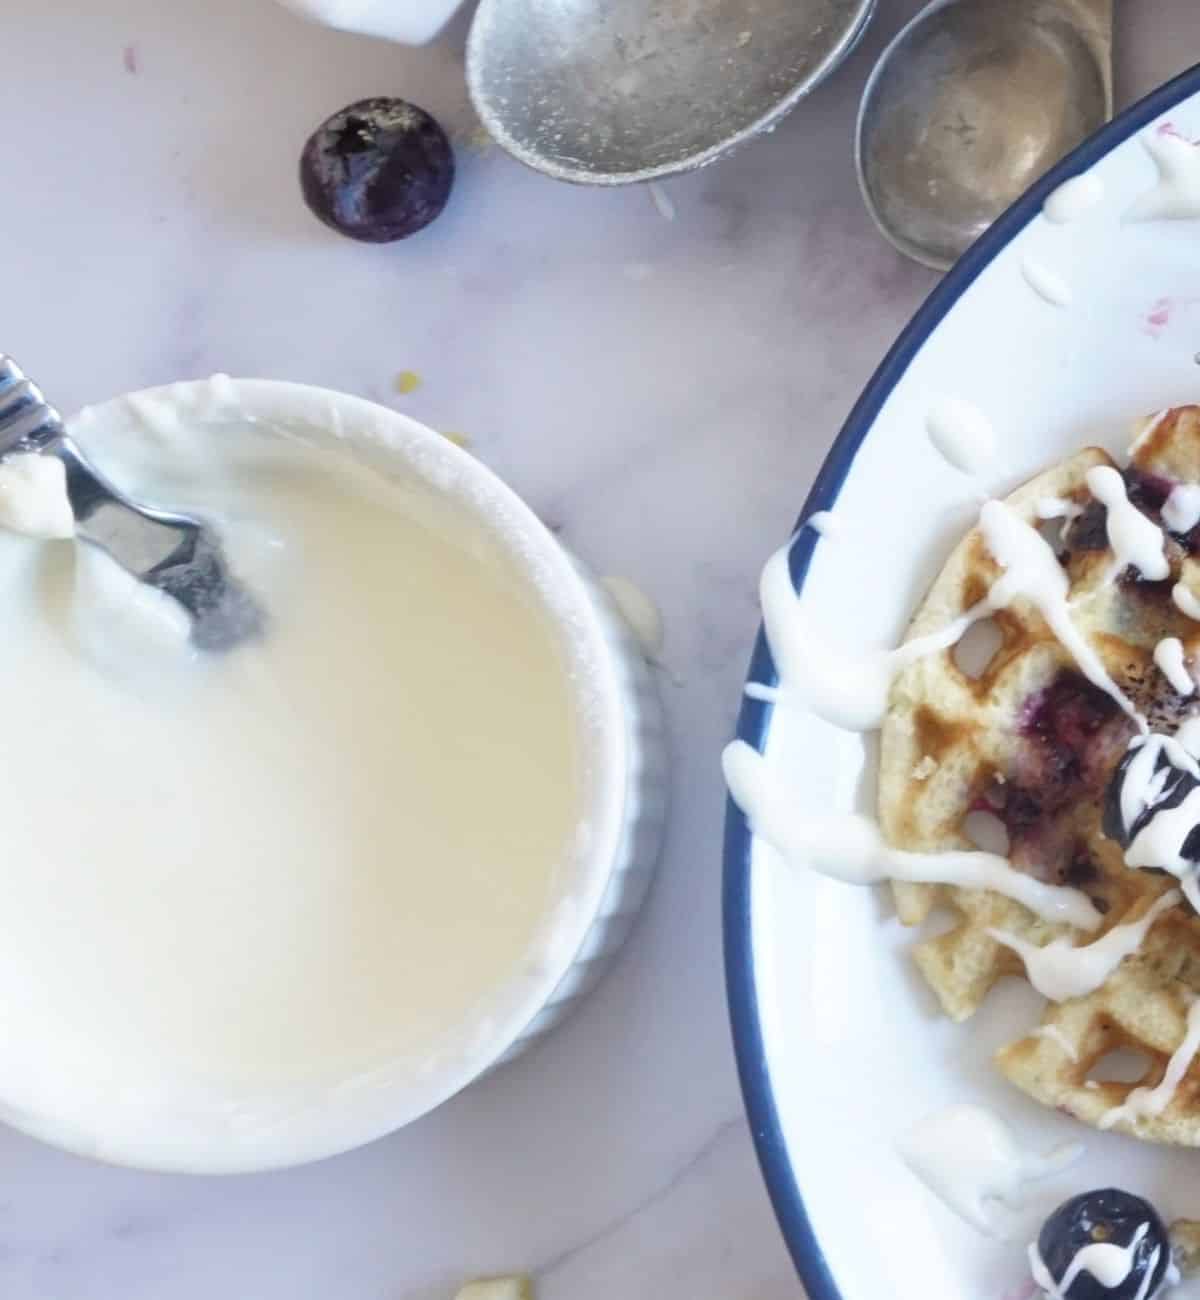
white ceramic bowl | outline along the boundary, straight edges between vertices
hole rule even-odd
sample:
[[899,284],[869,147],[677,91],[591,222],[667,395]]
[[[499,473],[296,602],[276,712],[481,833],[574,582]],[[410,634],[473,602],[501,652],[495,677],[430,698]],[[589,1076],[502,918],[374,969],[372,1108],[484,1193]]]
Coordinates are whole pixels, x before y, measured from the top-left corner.
[[[992,1052],[1038,1023],[1043,1002],[1023,981],[1003,980],[965,1026],[943,1019],[908,955],[915,937],[894,923],[889,900],[810,872],[788,872],[731,807],[726,840],[725,917],[728,987],[743,1090],[772,1199],[811,1300],[929,1300],[956,1297],[989,1300],[1033,1295],[1024,1251],[1048,1210],[1070,1195],[1115,1184],[1151,1198],[1165,1219],[1200,1217],[1194,1152],[1155,1147],[1090,1129],[1037,1105],[1005,1082],[989,1063]],[[1071,452],[1097,443],[1124,460],[1136,422],[1155,410],[1200,400],[1200,219],[1137,222],[1126,219],[1137,200],[1157,189],[1157,169],[1147,146],[1166,135],[1200,139],[1200,69],[1193,69],[1125,113],[1040,182],[961,259],[899,339],[854,408],[800,516],[831,508],[842,524],[835,537],[805,529],[791,550],[792,571],[806,617],[836,645],[898,645],[909,618],[949,551],[978,516],[974,485],[935,453],[925,428],[932,402],[950,396],[979,406],[998,432],[999,456],[985,487],[1002,492]],[[904,1167],[896,1139],[922,1118],[951,1102],[981,1102],[1012,1124],[1023,1148],[1040,1153],[1059,1141],[1082,1141],[1087,1151],[1081,1164],[1034,1186],[1010,1241],[986,1240],[954,1216]],[[874,742],[836,729],[799,709],[776,709],[748,699],[738,729],[793,785],[799,814],[874,809]],[[1042,202],[1058,184],[1086,170],[1102,183],[1101,201],[1070,224],[1056,225],[1042,215]],[[1030,266],[1050,268],[1071,291],[1069,306],[1046,302],[1030,284]],[[750,678],[771,682],[774,666],[760,638]]]
[[73,425],[79,440],[102,460],[104,440],[143,420],[161,397],[201,423],[251,419],[308,441],[340,444],[340,450],[380,470],[415,475],[466,510],[506,549],[561,629],[581,724],[584,809],[573,858],[561,869],[535,952],[518,973],[462,1026],[447,1026],[446,1048],[417,1067],[407,1062],[337,1086],[322,1084],[247,1108],[158,1106],[141,1098],[105,1098],[89,1119],[8,1103],[0,1080],[0,1117],[30,1133],[83,1155],[138,1167],[200,1173],[239,1172],[292,1165],[344,1151],[397,1129],[432,1109],[557,1025],[598,978],[625,938],[650,881],[664,825],[666,776],[661,709],[650,671],[636,641],[604,591],[586,575],[523,502],[479,462],[436,433],[391,410],[347,395],[284,382],[220,379],[137,393],[90,410]]

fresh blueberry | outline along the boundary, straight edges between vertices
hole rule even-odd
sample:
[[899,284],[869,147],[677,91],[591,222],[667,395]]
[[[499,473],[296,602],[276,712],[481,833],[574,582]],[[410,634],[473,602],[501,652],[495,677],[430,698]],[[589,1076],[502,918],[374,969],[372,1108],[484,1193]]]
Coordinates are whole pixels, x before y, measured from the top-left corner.
[[334,114],[315,131],[306,144],[300,163],[300,180],[305,201],[318,219],[343,234],[363,242],[382,243],[405,238],[424,228],[442,212],[451,191],[455,173],[454,155],[448,137],[436,121],[425,111],[400,99],[380,97],[359,101]]
[[[1153,1207],[1140,1197],[1112,1188],[1088,1192],[1068,1200],[1050,1215],[1040,1233],[1036,1247],[1042,1263],[1065,1300],[1132,1300],[1155,1297],[1170,1265],[1170,1246],[1164,1225]],[[1087,1248],[1102,1246],[1112,1249],[1081,1256]]]

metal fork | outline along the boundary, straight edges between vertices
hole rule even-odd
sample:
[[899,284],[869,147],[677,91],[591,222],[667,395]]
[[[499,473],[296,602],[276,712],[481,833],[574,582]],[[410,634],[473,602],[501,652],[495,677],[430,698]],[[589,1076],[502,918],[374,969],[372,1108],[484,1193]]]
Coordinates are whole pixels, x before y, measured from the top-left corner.
[[191,640],[199,649],[222,652],[262,633],[265,619],[261,604],[232,576],[218,539],[210,526],[188,516],[145,506],[120,493],[87,460],[66,431],[61,416],[10,357],[0,353],[0,460],[16,452],[56,456],[65,466],[67,493],[75,518],[79,538],[105,551],[136,578],[166,593],[182,605],[191,618]]

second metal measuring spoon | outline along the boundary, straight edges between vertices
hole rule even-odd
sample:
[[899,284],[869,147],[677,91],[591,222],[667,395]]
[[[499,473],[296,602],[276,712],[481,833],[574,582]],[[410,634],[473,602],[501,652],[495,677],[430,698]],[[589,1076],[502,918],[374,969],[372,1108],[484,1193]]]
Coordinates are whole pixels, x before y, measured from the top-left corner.
[[904,254],[943,271],[1041,174],[1112,116],[1112,0],[934,0],[903,29],[879,59],[865,89],[857,125],[856,154],[860,183],[868,209],[882,233]]

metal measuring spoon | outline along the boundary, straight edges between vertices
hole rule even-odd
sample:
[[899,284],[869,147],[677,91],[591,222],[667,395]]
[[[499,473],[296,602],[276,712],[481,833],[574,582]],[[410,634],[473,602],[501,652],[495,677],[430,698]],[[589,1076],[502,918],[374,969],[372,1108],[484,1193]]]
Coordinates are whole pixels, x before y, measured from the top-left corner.
[[882,54],[865,88],[857,125],[856,158],[863,197],[879,229],[898,250],[926,265],[944,271],[1037,178],[1112,115],[1112,0],[934,0],[906,26]]
[[77,534],[84,541],[99,547],[140,581],[164,591],[183,607],[191,619],[191,640],[200,650],[223,651],[262,633],[265,619],[260,604],[231,574],[217,537],[209,527],[191,517],[138,504],[114,488],[87,460],[65,430],[62,418],[11,359],[0,353],[0,459],[17,452],[56,456],[65,466],[67,495],[75,518]]
[[845,57],[867,24],[875,0],[755,0],[751,3],[701,0],[482,0],[472,25],[467,54],[467,79],[474,106],[491,137],[522,162],[563,181],[611,185],[650,180],[702,166],[777,122]]

